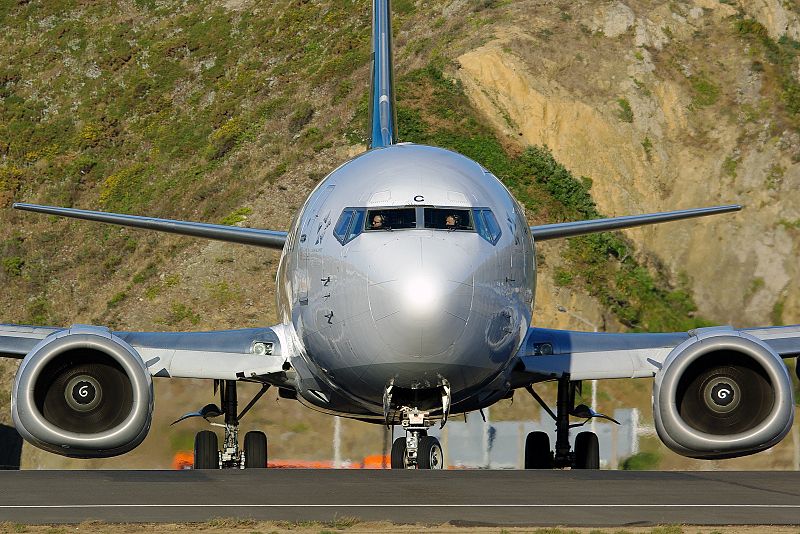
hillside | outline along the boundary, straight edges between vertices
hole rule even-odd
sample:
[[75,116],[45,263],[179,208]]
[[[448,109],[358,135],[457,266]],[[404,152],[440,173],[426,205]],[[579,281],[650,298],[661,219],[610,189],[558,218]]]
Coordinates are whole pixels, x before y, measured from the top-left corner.
[[[739,202],[749,207],[740,214],[541,246],[536,323],[542,326],[647,330],[683,329],[711,323],[759,324],[798,322],[798,171],[800,140],[798,133],[798,10],[784,2],[676,2],[394,1],[400,139],[453,148],[477,160],[501,177],[526,207],[531,223]],[[184,2],[132,1],[100,4],[65,1],[0,3],[0,159],[0,322],[46,324],[97,323],[121,329],[201,330],[274,324],[275,252],[20,213],[6,209],[13,200],[285,230],[307,194],[331,169],[363,149],[369,53],[369,2],[351,0]],[[168,466],[174,449],[190,447],[197,422],[163,431],[171,420],[212,400],[210,384],[158,382],[155,427],[143,446],[119,459],[83,463],[25,450],[26,466]],[[272,394],[243,425],[268,431],[274,458],[329,459],[332,420]],[[649,417],[649,383],[602,383],[601,410],[637,403]],[[347,421],[345,455],[354,458],[379,451],[383,435],[381,428]],[[512,406],[500,404],[493,414],[508,418],[539,416],[521,394]],[[781,452],[731,465],[788,465],[792,455]],[[7,399],[15,365],[7,364],[0,399]],[[667,467],[695,465],[662,451]],[[8,406],[0,400],[0,420],[8,422]]]

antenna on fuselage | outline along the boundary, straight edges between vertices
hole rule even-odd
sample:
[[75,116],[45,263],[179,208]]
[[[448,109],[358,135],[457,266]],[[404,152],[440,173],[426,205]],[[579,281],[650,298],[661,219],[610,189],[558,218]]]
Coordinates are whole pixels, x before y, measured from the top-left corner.
[[370,115],[369,148],[380,148],[389,146],[397,143],[396,108],[393,75],[391,19],[391,0],[372,0],[372,71],[370,95]]

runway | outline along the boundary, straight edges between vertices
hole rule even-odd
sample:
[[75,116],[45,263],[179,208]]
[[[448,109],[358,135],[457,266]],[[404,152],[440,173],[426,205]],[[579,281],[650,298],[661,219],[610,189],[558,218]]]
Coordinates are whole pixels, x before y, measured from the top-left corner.
[[118,522],[198,522],[221,517],[253,518],[258,520],[327,521],[346,516],[369,520],[387,520],[392,522],[471,525],[612,526],[686,523],[700,525],[753,524],[800,524],[800,472],[632,472],[610,471],[398,471],[353,470],[268,470],[234,471],[0,471],[0,521],[31,524],[54,523],[75,523],[87,520]]

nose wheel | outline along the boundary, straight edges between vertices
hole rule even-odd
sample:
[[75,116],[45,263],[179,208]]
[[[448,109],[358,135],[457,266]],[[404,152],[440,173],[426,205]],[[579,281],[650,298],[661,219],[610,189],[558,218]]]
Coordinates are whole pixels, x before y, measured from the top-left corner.
[[428,469],[439,470],[444,468],[444,461],[443,450],[438,439],[432,436],[421,435],[416,438],[416,450],[409,451],[408,444],[408,437],[401,437],[396,439],[393,444],[391,452],[391,469]]
[[402,415],[402,424],[407,436],[398,438],[393,442],[391,453],[391,469],[444,469],[444,459],[442,447],[438,439],[427,435],[427,431],[434,423],[429,417],[428,412],[422,412],[416,409],[404,408],[400,411]]

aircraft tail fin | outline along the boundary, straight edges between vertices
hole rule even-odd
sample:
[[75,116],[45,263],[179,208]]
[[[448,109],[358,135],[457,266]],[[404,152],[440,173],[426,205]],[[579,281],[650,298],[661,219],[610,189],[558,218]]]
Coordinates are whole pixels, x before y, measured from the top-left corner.
[[373,0],[372,5],[372,70],[371,75],[369,148],[380,148],[392,145],[397,143],[397,127],[393,70],[391,16],[391,0]]

